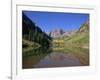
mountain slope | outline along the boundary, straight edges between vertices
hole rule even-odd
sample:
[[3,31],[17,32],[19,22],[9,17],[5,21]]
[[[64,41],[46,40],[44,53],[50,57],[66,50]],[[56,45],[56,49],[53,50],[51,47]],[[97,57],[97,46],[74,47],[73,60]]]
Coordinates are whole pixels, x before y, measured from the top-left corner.
[[67,39],[66,40],[66,44],[70,44],[73,45],[81,47],[80,46],[82,47],[83,46],[87,46],[88,48],[89,44],[89,23],[85,22],[87,23],[84,23],[76,33]]
[[[30,46],[30,43],[35,44],[33,46],[36,46],[37,47],[37,44],[39,44],[40,46],[42,46],[42,47],[48,47],[51,43],[52,38],[46,34],[45,32],[43,32],[38,26],[35,25],[35,23],[29,19],[24,13],[22,13],[22,39],[23,39],[23,46],[24,46],[23,48],[25,47],[25,48]],[[25,43],[25,42],[27,42]],[[25,46],[27,46],[25,47]]]
[[83,24],[80,28],[78,32],[89,32],[89,22],[87,20],[87,22]]

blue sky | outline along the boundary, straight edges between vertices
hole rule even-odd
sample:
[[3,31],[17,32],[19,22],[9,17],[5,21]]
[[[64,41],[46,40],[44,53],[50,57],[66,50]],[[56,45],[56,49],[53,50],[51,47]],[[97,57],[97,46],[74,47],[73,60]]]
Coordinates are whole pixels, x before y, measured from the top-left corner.
[[34,22],[35,22],[37,26],[38,26],[43,30],[41,31],[47,32],[47,33],[56,29],[63,29],[64,31],[75,30],[79,29],[82,24],[89,20],[89,14],[77,13],[68,13],[54,12],[43,12],[29,11],[23,11],[27,16],[28,17]]

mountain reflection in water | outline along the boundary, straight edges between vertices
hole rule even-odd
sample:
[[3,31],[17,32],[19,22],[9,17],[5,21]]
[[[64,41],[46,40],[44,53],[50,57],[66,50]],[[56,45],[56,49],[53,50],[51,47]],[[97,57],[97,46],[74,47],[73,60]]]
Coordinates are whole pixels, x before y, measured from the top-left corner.
[[83,65],[81,64],[79,59],[71,53],[58,52],[54,52],[49,48],[37,48],[39,49],[34,49],[25,53],[23,53],[23,61],[22,59],[23,63],[22,61],[23,65],[23,68],[41,68],[56,67],[60,67],[75,66],[79,66]]

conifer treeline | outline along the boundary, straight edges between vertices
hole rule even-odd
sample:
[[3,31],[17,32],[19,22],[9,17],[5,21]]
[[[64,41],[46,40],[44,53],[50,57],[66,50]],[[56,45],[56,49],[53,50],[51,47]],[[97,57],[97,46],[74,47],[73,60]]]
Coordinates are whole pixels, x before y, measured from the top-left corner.
[[42,46],[47,46],[45,47],[50,46],[52,40],[53,39],[44,32],[37,26],[36,26],[34,22],[32,22],[23,12],[22,15],[22,31],[23,39],[31,41],[38,43]]

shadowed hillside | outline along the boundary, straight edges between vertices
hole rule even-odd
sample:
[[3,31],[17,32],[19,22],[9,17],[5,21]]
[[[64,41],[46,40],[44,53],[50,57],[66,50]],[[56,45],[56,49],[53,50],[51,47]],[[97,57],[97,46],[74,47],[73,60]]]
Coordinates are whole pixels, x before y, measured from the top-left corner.
[[36,26],[34,22],[32,22],[23,12],[22,17],[22,26],[23,30],[22,28],[23,32],[22,30],[23,34],[22,32],[23,37],[22,35],[23,39],[23,48],[27,47],[31,47],[32,49],[32,47],[36,48],[40,46],[45,47],[49,47],[51,44],[51,40],[53,39],[44,32],[37,26]]

